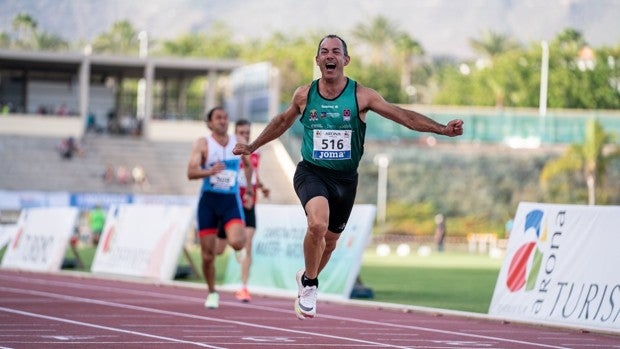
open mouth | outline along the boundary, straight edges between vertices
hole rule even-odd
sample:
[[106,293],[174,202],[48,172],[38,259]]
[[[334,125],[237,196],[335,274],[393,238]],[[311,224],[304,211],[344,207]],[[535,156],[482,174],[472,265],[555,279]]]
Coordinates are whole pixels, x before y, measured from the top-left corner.
[[325,66],[328,71],[332,71],[336,69],[336,64],[334,63],[327,63]]

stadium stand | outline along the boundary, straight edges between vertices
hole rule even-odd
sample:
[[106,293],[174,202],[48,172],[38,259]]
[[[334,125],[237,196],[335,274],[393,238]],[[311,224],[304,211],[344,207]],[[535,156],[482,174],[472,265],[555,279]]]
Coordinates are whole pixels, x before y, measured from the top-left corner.
[[[68,160],[61,157],[58,152],[58,147],[63,137],[52,131],[49,135],[40,134],[46,125],[41,125],[36,133],[30,134],[26,131],[6,133],[0,132],[0,161],[3,165],[0,174],[0,189],[24,191],[33,190],[108,193],[130,193],[172,195],[197,195],[200,185],[199,181],[188,181],[186,175],[186,167],[194,136],[192,132],[176,129],[173,134],[166,134],[165,125],[161,126],[157,139],[147,139],[134,137],[88,134],[81,138],[83,154]],[[296,204],[297,200],[283,163],[290,162],[287,153],[274,151],[278,144],[271,144],[262,148],[261,178],[267,187],[271,188],[271,198],[261,202],[273,204]],[[102,178],[108,163],[114,166],[125,165],[130,171],[137,164],[144,168],[149,180],[149,186],[122,185],[117,183],[106,183]],[[204,130],[204,123],[198,122],[186,125],[187,129]]]

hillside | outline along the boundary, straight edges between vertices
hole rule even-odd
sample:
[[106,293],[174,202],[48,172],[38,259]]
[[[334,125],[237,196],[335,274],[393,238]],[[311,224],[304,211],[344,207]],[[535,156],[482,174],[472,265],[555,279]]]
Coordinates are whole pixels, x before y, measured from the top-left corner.
[[620,40],[620,2],[612,0],[558,0],[540,1],[518,0],[468,0],[456,2],[452,0],[393,0],[386,2],[365,0],[311,1],[282,0],[275,2],[268,0],[211,0],[207,1],[187,0],[154,0],[149,2],[116,0],[100,1],[42,0],[5,0],[0,3],[0,31],[10,32],[12,19],[20,12],[31,14],[38,23],[41,30],[56,34],[71,42],[88,42],[111,27],[112,23],[119,20],[130,20],[137,30],[146,30],[153,40],[177,37],[183,33],[206,31],[216,22],[225,22],[232,30],[237,40],[268,36],[274,32],[292,34],[337,32],[348,38],[354,26],[378,15],[383,15],[420,42],[430,56],[445,55],[470,57],[473,53],[468,43],[470,38],[479,38],[483,31],[489,30],[510,35],[525,44],[554,38],[563,29],[570,27],[581,31],[588,42],[594,46],[618,44]]

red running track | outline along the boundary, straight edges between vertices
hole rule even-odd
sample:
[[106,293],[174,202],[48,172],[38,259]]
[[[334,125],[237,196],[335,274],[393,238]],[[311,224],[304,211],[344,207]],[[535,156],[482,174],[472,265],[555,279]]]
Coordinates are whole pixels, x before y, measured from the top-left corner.
[[292,298],[260,296],[254,295],[251,303],[239,303],[230,292],[220,292],[220,308],[215,310],[203,308],[205,288],[181,283],[162,284],[98,278],[88,274],[65,273],[51,274],[6,270],[0,270],[0,348],[198,348],[304,348],[434,348],[438,349],[489,348],[620,348],[620,336],[611,334],[584,332],[553,327],[534,326],[492,320],[478,314],[458,314],[440,311],[406,311],[394,306],[382,307],[373,302],[321,302],[319,293],[318,316],[314,319],[299,320],[294,316]]

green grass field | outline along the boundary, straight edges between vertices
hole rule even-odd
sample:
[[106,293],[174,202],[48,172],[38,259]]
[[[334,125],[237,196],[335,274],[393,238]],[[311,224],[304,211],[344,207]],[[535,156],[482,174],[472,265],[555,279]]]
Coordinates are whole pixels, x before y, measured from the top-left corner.
[[386,257],[381,257],[369,249],[364,254],[360,275],[363,283],[374,290],[374,301],[440,308],[446,309],[486,313],[491,300],[497,277],[502,263],[502,259],[492,259],[487,255],[471,254],[464,252],[454,252],[434,253],[424,257],[413,253],[406,257],[400,257],[393,255]]
[[[449,251],[441,253],[434,252],[427,256],[420,256],[414,253],[404,257],[393,255],[385,257],[378,256],[373,249],[369,248],[364,253],[360,274],[363,284],[373,290],[374,298],[369,300],[375,301],[465,311],[486,313],[490,303],[502,260],[491,258],[485,255]],[[83,269],[68,265],[67,269],[89,271],[95,252],[93,247],[79,248],[79,254],[84,264]],[[224,276],[227,254],[216,259],[217,282],[220,283]],[[200,261],[199,248],[194,246],[188,250],[200,273]],[[182,281],[204,283],[201,278],[191,276],[177,280]],[[179,260],[179,265],[187,268],[189,263],[183,254]],[[73,251],[67,250],[66,261],[76,261]],[[4,251],[0,251],[0,257]]]

